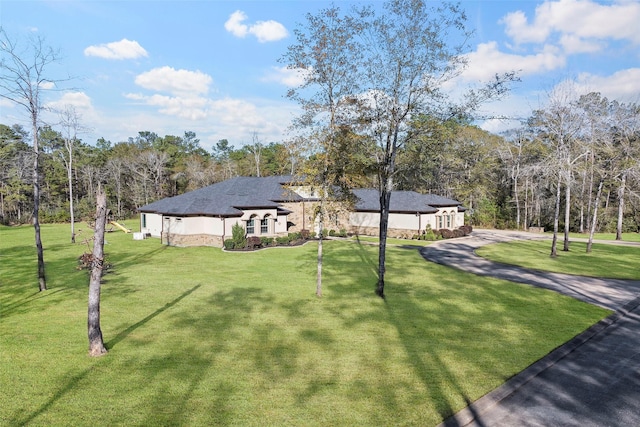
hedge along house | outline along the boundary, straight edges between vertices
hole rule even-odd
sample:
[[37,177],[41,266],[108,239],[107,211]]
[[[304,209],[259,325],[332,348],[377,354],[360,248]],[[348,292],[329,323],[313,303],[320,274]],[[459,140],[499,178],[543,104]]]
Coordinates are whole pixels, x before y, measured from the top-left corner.
[[[291,176],[273,176],[269,177],[238,177],[177,196],[160,200],[140,208],[140,229],[143,234],[161,238],[163,244],[178,246],[210,246],[223,247],[224,240],[231,238],[233,225],[239,224],[244,228],[247,236],[258,236],[273,237],[304,229],[319,231],[315,213],[318,200],[309,189],[296,183]],[[444,228],[452,229],[464,225],[464,210],[457,201],[434,195],[425,195],[411,191],[394,191],[391,196],[388,235],[392,237],[411,237],[416,234],[421,234],[429,225],[433,230]],[[325,229],[344,229],[354,234],[369,235],[378,235],[379,219],[379,192],[374,189],[353,189],[357,201],[353,209],[345,213],[326,220]]]
[[213,246],[222,247],[225,239],[231,238],[233,225],[240,224],[245,230],[247,235],[266,236],[286,235],[292,225],[289,219],[291,213],[282,204],[305,205],[305,199],[296,193],[287,189],[285,185],[291,181],[291,177],[273,176],[264,178],[248,177],[238,177],[170,198],[166,198],[144,206],[139,209],[141,226],[141,232],[147,235],[161,238],[163,244],[175,246]]

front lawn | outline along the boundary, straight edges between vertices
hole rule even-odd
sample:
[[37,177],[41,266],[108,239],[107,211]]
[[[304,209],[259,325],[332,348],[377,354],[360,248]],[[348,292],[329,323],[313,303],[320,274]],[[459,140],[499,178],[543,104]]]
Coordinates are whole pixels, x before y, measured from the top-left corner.
[[88,272],[76,270],[76,259],[87,247],[68,243],[68,225],[44,225],[42,229],[49,291],[38,293],[32,227],[0,228],[0,426],[92,425],[126,426],[183,425],[303,426],[308,425],[434,425],[484,394],[608,314],[605,310],[541,289],[475,276],[424,261],[415,248],[388,247],[387,302],[375,297],[377,247],[349,241],[327,241],[325,246],[323,299],[315,298],[316,243],[293,248],[275,248],[249,253],[227,253],[215,248],[178,248],[162,246],[158,240],[133,241],[131,234],[108,233],[106,251],[113,267],[105,277],[102,295],[102,328],[109,353],[101,358],[87,357],[86,323]]
[[640,247],[632,247],[598,243],[594,243],[590,254],[586,254],[586,242],[570,242],[569,251],[564,253],[562,240],[558,242],[557,251],[558,255],[555,259],[550,257],[551,247],[551,241],[529,241],[521,240],[484,246],[476,250],[477,254],[493,261],[546,271],[595,277],[640,280],[640,271],[637,264],[640,259]]

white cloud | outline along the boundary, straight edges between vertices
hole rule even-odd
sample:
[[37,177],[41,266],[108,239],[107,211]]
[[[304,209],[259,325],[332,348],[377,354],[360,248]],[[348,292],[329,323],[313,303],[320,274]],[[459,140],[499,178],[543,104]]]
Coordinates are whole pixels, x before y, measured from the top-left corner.
[[237,37],[243,38],[250,34],[254,35],[258,40],[261,43],[276,41],[286,38],[288,36],[288,32],[282,24],[274,20],[262,21],[258,21],[252,25],[247,25],[243,23],[248,17],[244,12],[237,10],[231,14],[229,18],[224,25],[225,29],[232,34]]
[[576,80],[576,88],[581,93],[588,93],[594,91],[600,92],[606,97],[626,102],[640,102],[640,68],[632,68],[630,69],[620,70],[609,76],[600,76],[587,73],[579,74]]
[[120,41],[97,45],[87,47],[84,51],[85,56],[93,56],[111,60],[135,59],[141,57],[147,57],[148,55],[147,51],[136,41],[131,41],[125,38]]
[[567,54],[594,53],[601,51],[606,47],[606,43],[591,40],[587,40],[579,37],[575,35],[565,34],[560,38],[560,43],[564,50]]
[[517,44],[528,43],[545,43],[553,33],[558,33],[562,36],[569,36],[574,40],[578,39],[615,40],[627,40],[635,44],[640,44],[640,33],[637,29],[637,24],[640,20],[640,2],[630,1],[619,1],[608,4],[603,4],[588,0],[566,0],[552,1],[548,0],[536,7],[534,18],[530,21],[522,11],[518,11],[507,14],[500,22],[506,25],[505,31]]
[[148,96],[141,94],[125,94],[125,97],[131,100],[138,101],[146,105],[158,108],[158,111],[163,114],[189,120],[199,120],[207,117],[207,109],[210,102],[207,98],[195,96],[188,96],[184,97],[176,96],[169,96],[158,94]]
[[230,15],[229,19],[225,22],[224,26],[226,30],[235,36],[242,38],[246,36],[248,32],[248,26],[241,23],[248,18],[245,13],[239,10],[237,10]]
[[90,97],[83,92],[67,92],[62,95],[58,100],[47,103],[46,107],[53,110],[61,110],[68,106],[72,106],[76,108],[79,112],[84,112],[91,111],[93,108],[92,103]]
[[270,82],[276,82],[285,86],[290,87],[298,87],[304,83],[306,70],[298,69],[291,69],[287,67],[272,67],[271,72],[266,75],[263,79],[263,81]]
[[251,34],[255,35],[259,42],[263,43],[273,41],[277,41],[286,38],[288,35],[286,28],[280,23],[276,21],[271,20],[267,21],[259,21],[255,24],[251,26],[249,30]]
[[558,50],[552,46],[546,46],[541,52],[529,55],[521,55],[505,53],[500,51],[496,42],[478,44],[477,50],[466,55],[468,62],[468,67],[463,73],[461,77],[466,80],[471,81],[486,81],[492,78],[497,74],[512,71],[517,71],[519,76],[529,75],[554,70],[562,67],[566,64],[566,59]]
[[54,89],[56,85],[55,84],[54,82],[46,81],[43,82],[39,84],[39,86],[41,89],[48,90]]
[[199,71],[191,71],[183,69],[177,70],[168,66],[156,68],[141,74],[135,78],[135,83],[143,88],[151,90],[167,92],[174,94],[202,94],[207,93],[212,82],[212,78],[208,75]]
[[[212,99],[203,97],[185,98],[158,95],[148,96],[141,94],[127,94],[126,98],[155,109],[163,115],[146,113],[138,106],[127,114],[123,112],[121,117],[110,117],[111,133],[121,131],[121,135],[109,135],[122,141],[144,129],[151,129],[159,134],[179,134],[187,130],[196,132],[204,148],[211,149],[219,139],[227,139],[233,144],[237,146],[250,142],[253,132],[257,132],[265,141],[282,141],[294,110],[298,107],[290,103],[266,101],[249,102],[245,100],[232,98]],[[118,119],[122,122],[117,127]]]

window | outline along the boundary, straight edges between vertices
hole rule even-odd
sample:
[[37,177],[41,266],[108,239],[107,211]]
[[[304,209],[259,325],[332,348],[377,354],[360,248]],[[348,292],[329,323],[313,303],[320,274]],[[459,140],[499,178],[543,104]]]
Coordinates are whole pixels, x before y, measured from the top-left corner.
[[146,228],[147,227],[146,220],[146,214],[142,214],[142,228]]
[[265,217],[265,218],[261,220],[261,231],[260,229],[261,234],[268,234],[269,232],[269,222],[268,218]]
[[441,216],[437,216],[438,222],[438,229],[442,229],[443,227],[443,217]]
[[449,215],[444,215],[446,216],[447,228],[450,229],[451,227],[451,216]]
[[247,221],[246,230],[247,234],[254,234],[255,230],[254,225],[254,221],[253,217]]

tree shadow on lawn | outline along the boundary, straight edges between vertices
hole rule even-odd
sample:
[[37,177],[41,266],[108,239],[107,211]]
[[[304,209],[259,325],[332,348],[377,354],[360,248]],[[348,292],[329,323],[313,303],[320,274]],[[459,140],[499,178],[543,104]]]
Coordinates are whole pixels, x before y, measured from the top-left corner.
[[[168,339],[164,350],[142,362],[139,368],[145,380],[144,388],[152,387],[153,395],[141,425],[185,425],[193,422],[202,424],[201,414],[208,414],[206,422],[212,425],[227,425],[242,418],[242,411],[246,409],[242,401],[243,395],[261,386],[261,381],[257,377],[251,385],[235,376],[236,372],[259,369],[273,384],[293,374],[295,366],[288,362],[296,359],[296,349],[275,338],[282,332],[278,326],[272,323],[265,323],[260,327],[250,328],[250,335],[246,336],[248,323],[252,323],[251,316],[259,316],[260,310],[268,310],[274,299],[261,289],[252,287],[238,288],[215,292],[203,299],[191,299],[189,308],[167,312],[173,333]],[[173,302],[177,303],[200,287],[189,290]],[[238,346],[242,346],[241,356],[229,360],[230,355],[239,356]],[[147,317],[147,321],[164,310],[160,310]],[[237,365],[245,367],[239,370]],[[230,375],[224,371],[231,371]]]
[[[549,303],[554,302],[552,309],[568,310],[570,300],[560,298],[546,291],[458,272],[442,266],[425,262],[414,248],[388,248],[387,287],[386,312],[369,311],[354,316],[347,310],[336,310],[335,314],[342,317],[346,327],[353,328],[361,324],[384,322],[393,327],[416,376],[426,391],[414,389],[409,392],[429,399],[442,420],[458,411],[553,349],[559,342],[545,342],[549,347],[524,351],[519,344],[523,338],[535,342],[543,342],[548,330],[543,323],[527,318],[527,307],[537,306],[542,312]],[[337,277],[327,277],[327,283],[334,280],[338,283],[336,292],[358,296],[364,289],[354,281],[342,280]],[[416,387],[398,382],[387,389],[385,403],[391,412],[396,406],[396,396],[404,393],[403,387]],[[368,267],[378,253],[357,248],[359,258],[369,258]],[[375,283],[371,279],[366,290],[373,294]],[[345,271],[353,271],[359,267],[355,264],[344,266]],[[505,333],[511,327],[511,333]]]
[[46,300],[48,305],[55,305],[66,299],[69,291],[80,290],[86,290],[88,283],[88,277],[84,273],[77,270],[77,259],[74,255],[54,256],[47,257],[47,253],[58,251],[69,251],[69,245],[55,245],[48,247],[45,253],[45,272],[47,280],[48,290],[40,292],[38,288],[37,275],[37,257],[35,248],[30,246],[22,246],[12,247],[8,254],[3,254],[0,272],[0,318],[11,315],[28,313],[33,310],[42,310],[42,305],[32,305],[33,301]]

